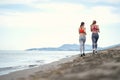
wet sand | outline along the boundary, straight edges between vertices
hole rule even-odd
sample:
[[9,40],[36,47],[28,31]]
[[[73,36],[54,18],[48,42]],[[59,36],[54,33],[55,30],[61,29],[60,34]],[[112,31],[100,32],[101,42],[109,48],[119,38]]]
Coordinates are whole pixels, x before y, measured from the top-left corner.
[[59,61],[48,64],[41,66],[30,69],[24,70],[19,71],[4,75],[0,76],[0,80],[120,80],[120,46],[113,48],[101,51],[100,51],[96,54],[94,54],[90,53],[85,55],[87,56],[81,57],[78,55],[73,56],[68,58],[63,59]]

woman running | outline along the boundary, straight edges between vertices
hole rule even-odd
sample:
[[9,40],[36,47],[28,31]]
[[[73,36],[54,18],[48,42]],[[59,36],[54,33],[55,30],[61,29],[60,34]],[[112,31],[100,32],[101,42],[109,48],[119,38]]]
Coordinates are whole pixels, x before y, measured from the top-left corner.
[[86,31],[84,25],[86,24],[83,22],[81,22],[81,24],[79,28],[79,36],[80,48],[81,57],[84,56],[85,56],[85,47],[86,35]]
[[96,25],[96,21],[94,20],[92,24],[90,25],[90,29],[92,33],[92,44],[93,54],[97,53],[97,42],[99,38],[99,36],[98,32],[100,32],[99,27],[100,26]]

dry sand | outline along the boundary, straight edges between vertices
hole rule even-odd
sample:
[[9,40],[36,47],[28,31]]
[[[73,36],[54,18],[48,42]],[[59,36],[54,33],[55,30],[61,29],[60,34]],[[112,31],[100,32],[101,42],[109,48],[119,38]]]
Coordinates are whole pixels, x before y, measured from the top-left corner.
[[96,54],[93,55],[92,53],[87,54],[85,57],[81,57],[78,55],[73,56],[69,58],[66,58],[56,62],[50,63],[52,64],[48,64],[38,67],[37,67],[30,69],[14,72],[9,74],[0,76],[0,80],[120,80],[120,48],[119,46],[117,47],[106,50],[100,51]]

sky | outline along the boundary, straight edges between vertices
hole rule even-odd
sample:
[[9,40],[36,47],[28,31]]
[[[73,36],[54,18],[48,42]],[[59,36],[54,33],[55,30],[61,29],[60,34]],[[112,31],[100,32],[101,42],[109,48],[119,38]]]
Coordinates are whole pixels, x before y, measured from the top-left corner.
[[52,47],[58,47],[64,44],[79,44],[79,38],[78,29],[80,25],[81,22],[85,22],[86,32],[87,30],[86,40],[86,44],[92,44],[91,38],[90,25],[91,25],[93,20],[97,20],[97,25],[99,25],[100,29],[98,44],[99,47],[104,47],[109,46],[120,43],[120,15],[120,0],[0,0],[0,50],[23,50],[31,48]]

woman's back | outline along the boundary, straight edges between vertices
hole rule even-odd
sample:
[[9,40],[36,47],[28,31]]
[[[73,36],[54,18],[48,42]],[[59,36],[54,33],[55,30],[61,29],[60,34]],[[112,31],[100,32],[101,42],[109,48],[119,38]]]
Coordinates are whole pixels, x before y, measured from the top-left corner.
[[99,31],[99,26],[94,24],[95,25],[91,25],[91,32],[96,33],[100,32]]

